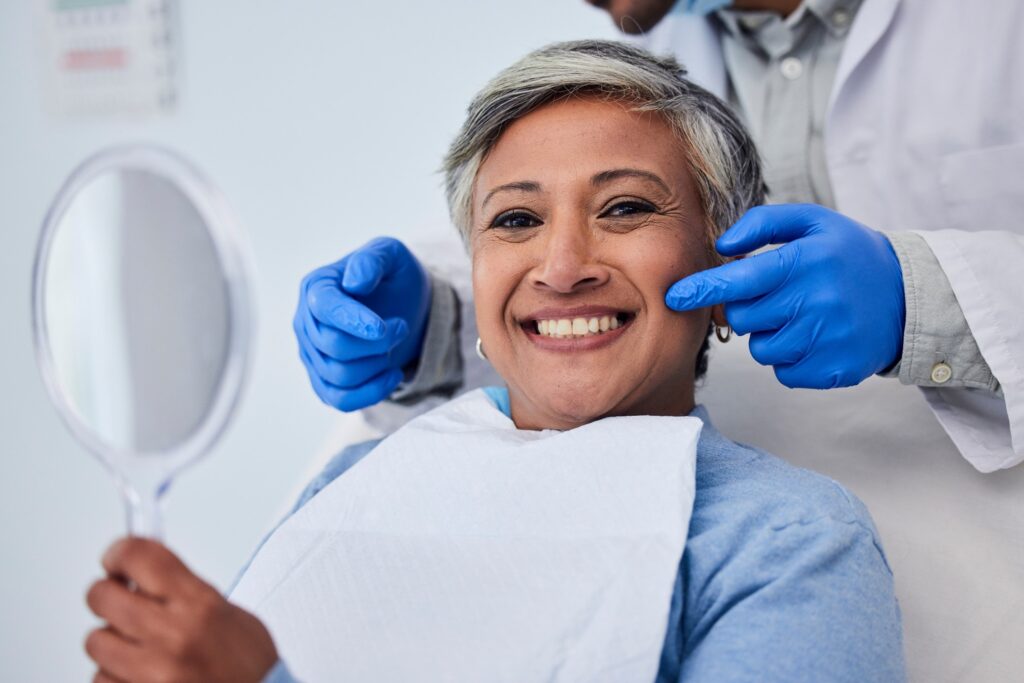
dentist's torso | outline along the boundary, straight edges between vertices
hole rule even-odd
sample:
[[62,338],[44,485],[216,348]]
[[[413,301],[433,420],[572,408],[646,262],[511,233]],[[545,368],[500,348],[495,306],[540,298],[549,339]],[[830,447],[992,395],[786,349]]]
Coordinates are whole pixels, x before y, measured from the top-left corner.
[[[865,500],[876,520],[892,563],[902,606],[910,680],[947,681],[1009,680],[1022,663],[1019,644],[1024,638],[1024,473],[1022,467],[982,476],[969,463],[991,470],[1017,460],[1011,445],[1011,424],[1021,433],[1022,346],[1000,346],[1002,339],[1024,339],[1024,276],[1024,111],[1024,4],[1015,0],[969,3],[952,0],[864,0],[849,34],[836,75],[825,127],[827,165],[838,211],[880,230],[921,230],[946,273],[989,365],[1004,387],[1006,399],[975,394],[962,403],[963,391],[919,390],[890,379],[872,378],[856,388],[823,392],[787,389],[750,357],[744,338],[712,350],[709,375],[697,399],[708,406],[724,433],[836,478]],[[645,40],[652,51],[673,51],[695,79],[724,97],[728,82],[717,34],[709,20],[672,15]],[[970,632],[961,630],[968,614]]]

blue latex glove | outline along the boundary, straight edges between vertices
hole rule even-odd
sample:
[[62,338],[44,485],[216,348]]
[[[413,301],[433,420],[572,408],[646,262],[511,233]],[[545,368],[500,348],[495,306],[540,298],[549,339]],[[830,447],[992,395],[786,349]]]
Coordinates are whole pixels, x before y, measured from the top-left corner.
[[422,266],[401,241],[383,236],[373,240],[333,264],[316,269],[303,279],[293,325],[302,358],[315,392],[327,404],[343,411],[353,411],[375,404],[389,396],[403,379],[403,368],[419,356],[425,334],[431,299],[430,281]]
[[779,205],[753,208],[717,240],[716,247],[724,256],[738,256],[772,243],[784,246],[688,276],[671,286],[665,300],[671,309],[685,311],[723,303],[726,317],[736,334],[751,334],[749,346],[752,356],[763,365],[773,365],[778,380],[787,387],[823,389],[856,385],[864,379],[893,365],[901,358],[905,316],[905,303],[902,271],[892,246],[885,236],[835,212],[816,205]]

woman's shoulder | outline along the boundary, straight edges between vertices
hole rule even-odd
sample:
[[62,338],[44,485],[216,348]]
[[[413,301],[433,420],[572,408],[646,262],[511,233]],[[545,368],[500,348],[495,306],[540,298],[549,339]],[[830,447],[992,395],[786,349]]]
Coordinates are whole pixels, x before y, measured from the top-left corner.
[[[794,466],[760,449],[734,443],[708,428],[698,449],[696,498],[683,560],[679,590],[684,596],[677,609],[681,635],[676,639],[683,678],[731,679],[730,671],[744,676],[771,660],[773,674],[763,672],[758,680],[904,680],[900,620],[891,571],[867,509],[852,493],[828,477]],[[873,652],[872,657],[852,662],[849,652]]]
[[853,493],[839,483],[821,474],[792,465],[781,458],[759,448],[733,442],[713,431],[701,440],[697,462],[697,492],[694,514],[696,524],[708,526],[722,524],[754,527],[750,530],[780,530],[793,525],[808,525],[815,523],[820,529],[839,529],[838,525],[856,525],[878,543],[878,534],[867,508]]

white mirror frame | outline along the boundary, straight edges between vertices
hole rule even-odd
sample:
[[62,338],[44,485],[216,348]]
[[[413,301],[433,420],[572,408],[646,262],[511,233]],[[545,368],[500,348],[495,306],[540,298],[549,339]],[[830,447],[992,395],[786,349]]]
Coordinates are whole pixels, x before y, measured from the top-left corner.
[[[197,169],[174,152],[148,143],[106,147],[88,158],[74,170],[59,191],[43,222],[33,267],[32,320],[36,359],[48,392],[62,419],[74,436],[117,476],[121,476],[117,463],[127,464],[132,456],[155,456],[166,470],[164,486],[184,467],[208,452],[226,429],[240,401],[249,370],[254,317],[250,297],[250,257],[238,226],[221,194]],[[192,203],[207,227],[225,278],[229,311],[228,346],[225,367],[211,408],[199,425],[186,439],[171,448],[159,451],[137,452],[104,442],[80,416],[61,389],[55,370],[45,314],[48,259],[56,233],[67,210],[80,191],[100,175],[122,169],[146,171],[166,179],[180,190]]]

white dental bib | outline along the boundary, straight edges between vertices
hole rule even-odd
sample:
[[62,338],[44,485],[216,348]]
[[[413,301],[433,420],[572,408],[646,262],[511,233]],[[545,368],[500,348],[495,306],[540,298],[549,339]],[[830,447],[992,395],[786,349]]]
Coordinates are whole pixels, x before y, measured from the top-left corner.
[[672,592],[685,542],[694,498],[696,447],[702,423],[693,417],[611,417],[565,432],[520,430],[477,389],[407,423],[280,525],[258,553],[230,598],[263,619],[291,672],[304,683],[323,681],[654,681],[664,641]]

